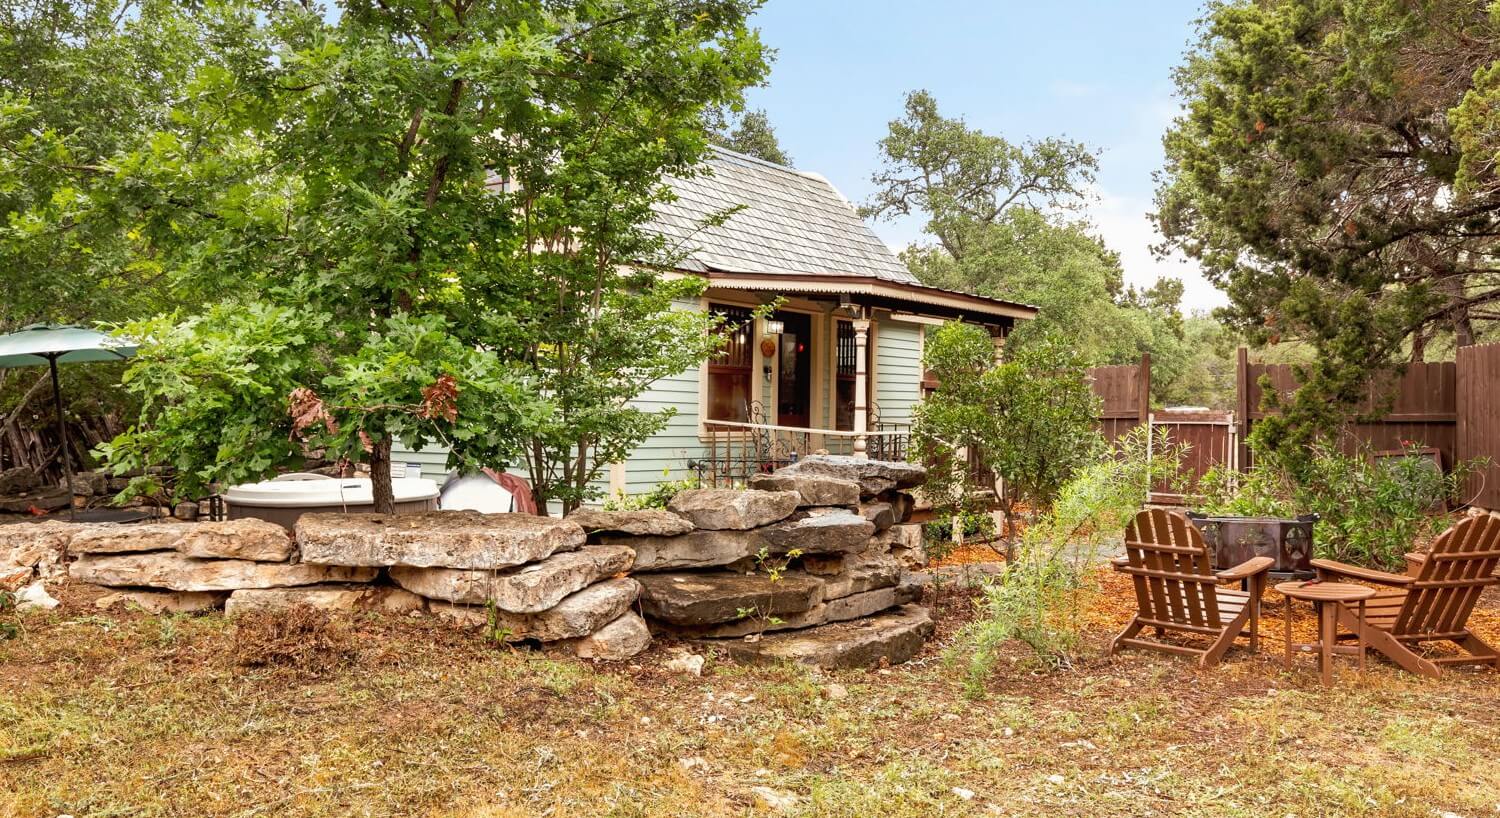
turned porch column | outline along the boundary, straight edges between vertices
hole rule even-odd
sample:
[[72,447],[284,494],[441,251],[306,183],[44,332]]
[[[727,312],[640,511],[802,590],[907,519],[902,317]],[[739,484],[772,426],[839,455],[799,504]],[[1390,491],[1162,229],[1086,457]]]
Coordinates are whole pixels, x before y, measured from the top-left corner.
[[867,360],[868,333],[870,326],[870,319],[858,319],[851,322],[854,331],[855,343],[855,365],[853,430],[856,434],[853,445],[853,456],[860,459],[867,459],[868,405],[868,383]]

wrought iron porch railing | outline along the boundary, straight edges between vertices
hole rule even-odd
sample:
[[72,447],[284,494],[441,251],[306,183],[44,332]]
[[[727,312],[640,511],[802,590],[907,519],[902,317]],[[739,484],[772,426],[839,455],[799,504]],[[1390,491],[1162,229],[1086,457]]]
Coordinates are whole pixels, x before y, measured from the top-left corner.
[[[754,474],[768,473],[812,454],[853,454],[859,434],[851,431],[792,427],[761,423],[719,421],[708,424],[703,456],[689,461],[688,467],[694,471],[703,485],[713,487],[742,485]],[[873,459],[904,461],[909,449],[910,426],[903,424],[882,423],[864,434],[867,456]]]

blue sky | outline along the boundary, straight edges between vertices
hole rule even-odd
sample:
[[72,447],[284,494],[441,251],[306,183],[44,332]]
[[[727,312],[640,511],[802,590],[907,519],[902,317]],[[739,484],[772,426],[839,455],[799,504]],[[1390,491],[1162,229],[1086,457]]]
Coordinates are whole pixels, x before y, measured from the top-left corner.
[[[783,145],[801,169],[821,172],[857,204],[871,192],[869,177],[878,164],[876,143],[900,109],[905,92],[922,87],[934,93],[946,116],[961,116],[971,125],[1014,141],[1061,134],[1102,150],[1097,200],[1088,211],[1102,238],[1122,256],[1128,282],[1147,283],[1164,274],[1182,278],[1186,285],[1185,307],[1202,309],[1223,303],[1223,296],[1182,260],[1156,261],[1146,248],[1157,238],[1147,219],[1154,188],[1151,174],[1161,166],[1160,135],[1177,110],[1170,74],[1188,44],[1201,8],[1200,0],[1146,0],[1142,2],[982,2],[978,0],[933,0],[920,4],[887,0],[770,0],[756,19],[766,43],[779,51],[768,86],[750,92],[750,105],[767,111]],[[920,238],[920,222],[871,224],[887,243],[898,248]]]

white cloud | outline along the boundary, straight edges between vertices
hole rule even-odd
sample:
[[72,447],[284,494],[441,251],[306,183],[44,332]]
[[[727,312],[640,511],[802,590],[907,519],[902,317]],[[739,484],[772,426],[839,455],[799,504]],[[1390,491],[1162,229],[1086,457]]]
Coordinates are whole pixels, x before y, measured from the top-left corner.
[[1150,249],[1151,245],[1160,243],[1161,236],[1149,218],[1152,203],[1148,200],[1111,194],[1104,190],[1097,190],[1097,201],[1086,212],[1097,233],[1108,247],[1119,254],[1127,285],[1148,286],[1161,277],[1179,278],[1184,282],[1183,307],[1185,311],[1208,310],[1228,303],[1225,295],[1206,280],[1197,264],[1177,254],[1164,258],[1157,258]]

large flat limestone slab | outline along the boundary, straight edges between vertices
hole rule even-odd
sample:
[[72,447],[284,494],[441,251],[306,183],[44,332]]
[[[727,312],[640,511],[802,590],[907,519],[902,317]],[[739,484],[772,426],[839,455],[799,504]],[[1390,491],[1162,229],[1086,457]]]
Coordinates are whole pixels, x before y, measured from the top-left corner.
[[276,523],[253,518],[204,522],[189,525],[188,529],[173,546],[178,551],[188,556],[203,558],[220,558],[275,562],[288,561],[295,548],[295,543],[284,527]]
[[677,493],[668,504],[668,510],[684,518],[700,529],[721,530],[748,530],[784,519],[795,511],[802,499],[795,491],[774,491],[727,489],[689,489]]
[[702,647],[720,650],[737,661],[755,664],[766,664],[789,661],[831,669],[865,668],[881,663],[898,664],[915,656],[936,629],[925,607],[909,604],[886,613],[863,619],[824,625],[813,628],[767,634],[752,642],[742,639],[703,639],[695,642]]
[[847,553],[864,550],[871,536],[876,533],[876,526],[861,515],[841,508],[820,508],[798,513],[791,518],[762,528],[757,531],[770,545],[772,552],[785,553],[796,550],[806,554]]
[[864,496],[874,496],[890,490],[911,488],[921,485],[925,480],[926,472],[923,467],[908,463],[862,459],[844,455],[811,455],[776,471],[776,475],[815,475],[849,480],[858,483]]
[[68,551],[72,554],[115,554],[173,550],[176,544],[196,524],[183,522],[162,522],[156,523],[121,524],[91,524],[77,527],[68,540]]
[[804,612],[774,617],[748,617],[732,622],[698,628],[672,628],[679,636],[704,638],[730,638],[770,632],[809,628],[871,616],[887,609],[917,601],[921,598],[921,585],[913,583],[867,591],[825,601]]
[[405,614],[426,609],[425,599],[402,589],[386,586],[358,585],[320,585],[291,588],[245,589],[233,591],[225,604],[226,616],[236,616],[252,611],[286,611],[299,606],[305,606],[321,610],[339,612],[378,610],[394,614]]
[[801,499],[800,506],[853,506],[860,501],[861,487],[857,482],[836,477],[813,474],[802,474],[780,472],[772,474],[757,474],[750,477],[748,484],[750,488],[771,491],[796,491]]
[[631,658],[648,648],[652,640],[650,632],[644,620],[635,611],[628,611],[590,635],[578,639],[559,642],[553,645],[569,651],[580,658],[608,661],[618,661]]
[[604,544],[617,544],[631,546],[635,551],[634,572],[645,572],[723,566],[751,556],[768,544],[756,531],[699,530],[683,535],[663,537],[654,536],[640,537],[606,534],[599,537]]
[[887,555],[873,555],[859,554],[846,557],[843,572],[836,575],[824,577],[824,599],[834,599],[896,585],[902,578],[903,566],[899,561]]
[[372,513],[317,513],[301,515],[296,526],[296,538],[304,562],[328,565],[377,567],[402,566],[497,570],[542,560],[557,552],[573,550],[585,544],[586,534],[578,524],[564,520],[521,514],[487,514],[465,510],[415,512],[391,515]]
[[102,610],[137,607],[150,614],[192,613],[213,610],[223,607],[230,592],[187,592],[128,590],[124,591],[112,591],[94,600],[95,607]]
[[183,591],[227,591],[248,588],[271,588],[334,582],[369,582],[379,573],[376,568],[330,566],[305,563],[293,564],[260,562],[244,560],[212,560],[198,559],[169,551],[137,554],[100,555],[88,554],[79,557],[68,569],[73,580],[114,587],[147,587]]
[[[495,624],[499,637],[507,641],[535,640],[544,643],[585,637],[598,631],[630,610],[639,595],[640,585],[632,578],[619,578],[596,584],[571,595],[549,610],[537,613],[520,614],[494,610]],[[490,614],[485,607],[465,606],[435,601],[428,604],[430,609],[444,617],[471,626],[485,625]]]
[[554,607],[565,597],[600,580],[631,569],[634,559],[634,550],[624,545],[598,545],[556,554],[542,561],[502,572],[461,569],[394,566],[388,570],[392,580],[407,590],[427,598],[462,604],[481,605],[492,602],[502,611],[517,613],[535,613]]
[[292,555],[295,545],[285,529],[277,524],[257,519],[240,519],[224,521],[193,523],[171,521],[129,524],[102,523],[79,526],[69,539],[68,550],[74,554],[119,554],[174,550],[191,557],[235,559],[284,563]]
[[649,618],[675,625],[692,626],[710,625],[744,619],[747,611],[758,617],[780,616],[808,611],[822,601],[823,582],[819,579],[804,575],[783,574],[777,579],[762,573],[749,574],[721,572],[651,574],[637,577],[642,586],[641,608]]
[[694,525],[684,518],[664,509],[653,509],[618,511],[607,511],[588,509],[580,509],[567,516],[567,520],[577,523],[589,534],[602,533],[661,536],[674,536],[694,531]]

